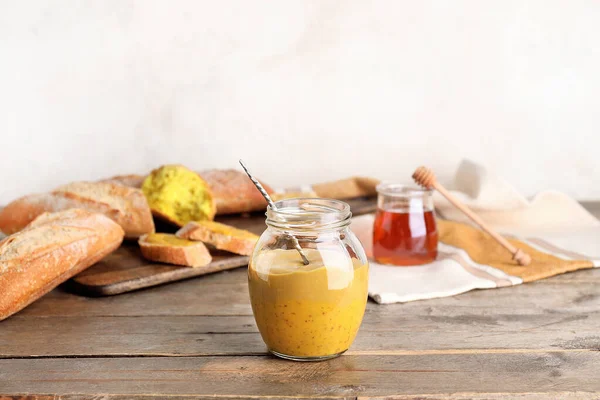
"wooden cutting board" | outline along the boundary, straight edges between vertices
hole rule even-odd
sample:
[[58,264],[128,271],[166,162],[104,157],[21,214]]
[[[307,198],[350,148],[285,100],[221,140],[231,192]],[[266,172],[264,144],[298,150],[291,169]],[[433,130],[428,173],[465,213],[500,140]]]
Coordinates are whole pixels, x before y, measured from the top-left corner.
[[[105,296],[119,294],[194,277],[244,266],[248,265],[248,257],[240,256],[225,252],[212,252],[213,260],[210,264],[204,267],[192,268],[152,262],[142,258],[137,242],[126,242],[116,251],[98,263],[79,274],[67,283],[68,288],[80,294],[88,296]],[[248,230],[260,235],[266,228],[264,211],[243,216],[239,215],[217,218],[218,221],[240,228]],[[375,211],[376,203],[374,198],[360,198],[347,201],[350,205],[353,215],[359,215]],[[168,231],[169,228],[163,229],[157,227],[157,231]]]

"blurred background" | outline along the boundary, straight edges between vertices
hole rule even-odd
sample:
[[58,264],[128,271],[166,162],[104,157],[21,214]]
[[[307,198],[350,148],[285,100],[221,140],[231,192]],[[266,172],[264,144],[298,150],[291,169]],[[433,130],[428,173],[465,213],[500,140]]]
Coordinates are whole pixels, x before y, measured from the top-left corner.
[[117,174],[144,173],[163,163],[182,163],[193,169],[238,168],[237,159],[243,158],[255,174],[276,188],[318,182],[356,174],[407,182],[416,165],[431,165],[444,183],[450,180],[461,158],[471,158],[497,171],[527,196],[552,187],[580,199],[600,199],[600,105],[600,1],[332,1],[328,0],[236,1],[0,1],[0,165],[3,171],[0,205],[27,193],[47,190],[68,181],[97,179]]

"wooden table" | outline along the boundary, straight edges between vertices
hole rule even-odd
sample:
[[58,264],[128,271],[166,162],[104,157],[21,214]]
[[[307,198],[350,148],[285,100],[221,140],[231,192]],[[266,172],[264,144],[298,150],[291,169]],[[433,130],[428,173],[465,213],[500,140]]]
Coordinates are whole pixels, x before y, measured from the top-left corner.
[[[114,297],[85,298],[57,289],[18,314],[0,323],[0,392],[13,399],[28,393],[38,396],[56,394],[65,399],[99,398],[106,399],[145,398],[218,398],[274,397],[353,398],[394,396],[400,399],[494,399],[599,398],[600,384],[600,270],[588,270],[509,288],[475,291],[454,297],[383,306],[370,303],[358,338],[348,353],[338,359],[319,363],[293,363],[268,356],[255,326],[248,298],[244,268]],[[600,203],[587,203],[587,207],[600,215]]]

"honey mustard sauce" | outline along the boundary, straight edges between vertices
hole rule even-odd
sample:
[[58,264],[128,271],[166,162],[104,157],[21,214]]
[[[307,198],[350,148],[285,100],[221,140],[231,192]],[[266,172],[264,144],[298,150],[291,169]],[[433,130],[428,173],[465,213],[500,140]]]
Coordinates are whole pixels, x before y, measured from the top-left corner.
[[249,289],[252,306],[256,322],[263,339],[270,351],[279,355],[302,358],[320,358],[340,354],[347,350],[353,341],[361,324],[367,300],[368,265],[339,251],[329,250],[305,249],[306,255],[310,261],[309,265],[304,265],[295,250],[277,249],[262,252],[253,258],[249,266]]

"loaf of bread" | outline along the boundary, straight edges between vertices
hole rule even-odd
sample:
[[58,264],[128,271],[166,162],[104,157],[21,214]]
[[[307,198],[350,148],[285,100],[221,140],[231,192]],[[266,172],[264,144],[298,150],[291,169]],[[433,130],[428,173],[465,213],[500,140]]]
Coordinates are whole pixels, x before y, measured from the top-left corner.
[[98,181],[100,182],[117,183],[126,186],[140,189],[146,177],[147,176],[134,174],[130,174],[128,175],[122,175],[116,176]]
[[120,226],[104,215],[79,209],[71,209],[66,211],[42,214],[24,229],[0,241],[0,321],[20,310],[71,277],[95,263],[119,247],[124,237],[124,231]]
[[141,190],[128,187],[119,184],[102,182],[77,182],[62,186],[49,193],[26,196],[12,202],[0,211],[0,230],[7,234],[15,233],[22,229],[39,215],[45,212],[53,212],[75,208],[79,208],[104,214],[120,225],[123,229],[127,238],[137,238],[144,234],[154,232],[154,224],[149,206],[144,195]]
[[[212,191],[215,200],[218,215],[248,212],[262,210],[266,209],[267,205],[265,200],[249,178],[244,172],[235,170],[216,170],[199,171],[200,176],[207,182]],[[261,183],[267,192],[270,194],[274,191],[261,181]]]
[[312,185],[312,189],[316,193],[318,197],[342,200],[351,198],[375,196],[377,194],[376,187],[380,182],[378,179],[366,177],[352,177],[350,178],[317,184]]
[[[232,169],[226,170],[213,169],[199,172],[200,177],[207,183],[211,191],[216,207],[216,214],[221,215],[256,211],[266,209],[267,203],[259,192],[252,183],[245,173]],[[141,188],[146,176],[132,174],[116,176],[102,180],[101,182],[105,182],[116,183],[135,188]],[[261,182],[269,194],[274,193],[270,186],[261,181]]]
[[312,190],[312,188],[307,188],[303,190],[302,188],[293,188],[289,189],[280,189],[271,194],[271,199],[275,202],[282,200],[288,199],[299,198],[316,198],[321,197],[317,193]]
[[248,231],[212,221],[196,221],[189,223],[175,233],[177,236],[184,239],[199,241],[209,244],[218,249],[223,250],[242,255],[249,255],[251,254],[258,239],[258,236]]
[[140,246],[142,254],[148,260],[171,264],[193,267],[200,267],[208,265],[213,260],[207,248],[202,242],[186,240],[178,237],[172,234],[158,233],[153,233],[141,237],[138,242]]
[[216,210],[212,192],[206,182],[196,173],[181,165],[166,165],[154,170],[144,181],[142,188],[143,192],[147,199],[153,214],[158,217],[181,227],[191,221],[214,219]]

